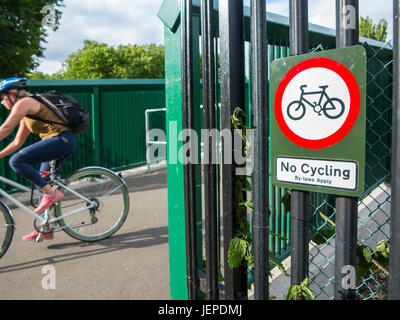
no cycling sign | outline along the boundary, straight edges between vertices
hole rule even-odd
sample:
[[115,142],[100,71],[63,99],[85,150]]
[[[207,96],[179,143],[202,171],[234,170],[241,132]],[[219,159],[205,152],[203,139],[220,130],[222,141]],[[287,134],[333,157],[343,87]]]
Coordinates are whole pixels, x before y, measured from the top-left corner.
[[359,196],[364,190],[365,149],[366,59],[365,50],[361,45],[274,60],[271,65],[271,174],[274,185],[292,189],[351,196]]

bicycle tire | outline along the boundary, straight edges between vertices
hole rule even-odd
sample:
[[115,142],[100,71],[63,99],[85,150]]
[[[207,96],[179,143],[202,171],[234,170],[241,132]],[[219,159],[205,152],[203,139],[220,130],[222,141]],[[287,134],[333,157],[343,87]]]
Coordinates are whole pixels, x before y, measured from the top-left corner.
[[[96,241],[108,238],[120,229],[127,217],[129,210],[130,202],[129,195],[126,184],[120,177],[110,170],[99,167],[89,167],[78,170],[64,180],[67,186],[92,201],[98,202],[96,208],[88,209],[72,215],[63,218],[57,221],[60,227],[70,236],[76,239],[89,242]],[[88,206],[88,202],[78,197],[62,186],[59,190],[64,194],[64,198],[56,205],[55,212],[55,217],[60,217],[64,214],[78,208],[81,208],[84,203]],[[104,229],[101,227],[105,225]]]
[[[335,119],[339,118],[343,114],[345,110],[345,106],[343,101],[337,98],[331,98],[325,102],[322,110],[325,116],[330,119]],[[341,109],[339,113],[335,115],[330,115],[326,109],[326,108],[328,104],[332,104],[333,101],[337,101],[339,104]],[[333,109],[336,109],[336,107],[334,104],[335,108]]]
[[[306,110],[306,108],[304,104],[300,101],[293,101],[288,105],[287,110],[287,114],[290,119],[295,120],[299,120],[304,117]],[[299,105],[299,109],[301,106],[302,110],[299,116],[293,116],[292,112],[290,111],[294,108],[291,108],[296,105]]]
[[1,210],[0,217],[0,258],[6,253],[12,241],[14,233],[15,226],[14,219],[13,219],[11,211],[9,209],[6,204],[1,201],[0,202],[0,212]]

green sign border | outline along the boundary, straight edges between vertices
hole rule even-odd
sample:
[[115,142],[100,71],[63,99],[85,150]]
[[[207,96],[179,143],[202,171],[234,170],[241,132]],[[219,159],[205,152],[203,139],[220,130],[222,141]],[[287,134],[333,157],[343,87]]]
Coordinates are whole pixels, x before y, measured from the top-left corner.
[[[366,121],[366,52],[363,46],[358,45],[349,47],[318,52],[274,60],[271,64],[271,79],[270,83],[271,109],[271,142],[271,171],[272,183],[277,186],[291,189],[356,197],[362,194],[364,190],[365,164],[365,143]],[[353,75],[357,82],[360,92],[360,110],[356,121],[349,133],[340,141],[333,145],[322,149],[307,149],[297,145],[288,139],[283,133],[279,127],[274,114],[275,98],[276,92],[280,83],[284,77],[293,67],[301,62],[313,58],[326,58],[334,60],[345,66]],[[355,161],[358,165],[357,189],[353,190],[340,189],[320,186],[278,182],[276,178],[276,161],[277,157],[283,157],[305,159],[313,159]]]

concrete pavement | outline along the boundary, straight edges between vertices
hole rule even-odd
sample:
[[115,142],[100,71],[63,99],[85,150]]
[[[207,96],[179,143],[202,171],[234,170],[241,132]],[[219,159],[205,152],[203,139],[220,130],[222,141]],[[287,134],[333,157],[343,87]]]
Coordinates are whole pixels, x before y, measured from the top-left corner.
[[156,300],[170,298],[169,289],[167,189],[166,169],[148,173],[144,170],[134,173],[123,173],[129,188],[131,207],[127,220],[120,230],[108,239],[93,243],[86,243],[73,239],[63,232],[56,232],[54,240],[46,240],[40,243],[26,242],[20,238],[33,230],[32,218],[19,209],[12,209],[17,226],[12,244],[5,255],[0,260],[0,299],[73,299],[93,300],[100,299],[133,299]]

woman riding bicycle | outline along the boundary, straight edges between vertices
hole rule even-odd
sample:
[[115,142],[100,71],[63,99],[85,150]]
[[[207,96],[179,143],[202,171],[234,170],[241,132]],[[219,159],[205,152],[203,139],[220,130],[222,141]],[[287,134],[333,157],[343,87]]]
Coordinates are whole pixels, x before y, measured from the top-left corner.
[[[68,127],[60,124],[51,124],[38,120],[32,119],[28,117],[34,115],[43,119],[55,122],[62,123],[62,121],[56,114],[43,104],[33,98],[31,94],[27,91],[28,87],[25,78],[12,78],[4,79],[0,84],[0,91],[1,103],[7,109],[11,111],[7,118],[0,127],[0,141],[9,136],[19,123],[19,126],[17,133],[13,141],[0,152],[0,158],[3,158],[19,150],[24,144],[30,133],[37,134],[42,140],[22,149],[11,157],[9,163],[13,170],[34,184],[44,193],[38,206],[34,212],[40,213],[58,201],[62,199],[64,195],[58,190],[53,189],[45,178],[46,172],[50,171],[50,166],[49,161],[57,159],[57,172],[61,169],[67,158],[73,153],[77,146],[75,136]],[[27,241],[36,239],[39,233],[35,229],[33,232],[24,236],[23,239]],[[42,235],[42,239],[53,239],[55,235],[51,232]],[[33,168],[31,165],[41,163],[39,171]]]

